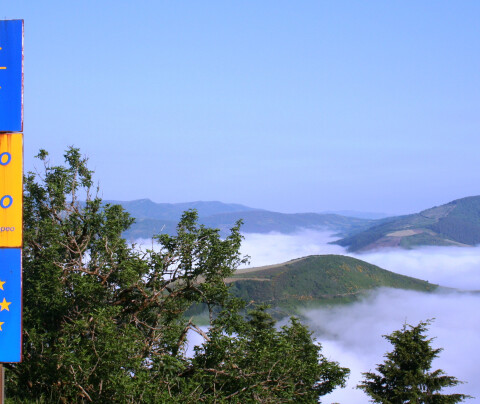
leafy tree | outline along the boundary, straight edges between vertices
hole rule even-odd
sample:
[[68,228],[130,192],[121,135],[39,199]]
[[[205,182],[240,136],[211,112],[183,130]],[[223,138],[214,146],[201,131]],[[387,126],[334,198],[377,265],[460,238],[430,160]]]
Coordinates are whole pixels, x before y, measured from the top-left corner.
[[[224,281],[246,259],[238,253],[241,242],[240,221],[232,228],[229,236],[222,240],[218,231],[198,224],[196,211],[185,211],[177,227],[177,236],[163,234],[155,237],[157,248],[145,251],[127,244],[121,235],[134,221],[119,205],[103,204],[93,183],[92,174],[78,149],[69,148],[65,155],[66,166],[50,166],[47,152],[41,151],[38,156],[45,163],[42,174],[29,173],[25,179],[24,202],[24,243],[23,258],[24,280],[24,328],[23,363],[8,365],[6,387],[10,402],[190,403],[195,402],[317,402],[320,396],[343,384],[348,370],[324,358],[307,329],[296,321],[278,331],[264,309],[254,310],[247,319],[243,314],[245,303],[231,297]],[[208,308],[210,329],[207,334],[186,316],[191,306],[201,304]],[[205,341],[192,358],[185,357],[185,348],[189,329],[203,335]]]
[[445,387],[457,386],[460,382],[455,377],[446,375],[443,370],[430,371],[433,359],[439,356],[442,348],[432,348],[431,343],[433,339],[429,339],[425,334],[431,321],[426,321],[414,326],[405,324],[401,330],[394,331],[391,335],[383,335],[394,346],[394,350],[385,355],[386,359],[384,363],[377,366],[377,370],[380,374],[370,372],[362,373],[365,378],[358,388],[362,389],[372,398],[372,402],[385,404],[416,403],[454,403],[461,402],[471,397],[463,394],[444,394],[440,391]]
[[339,367],[337,363],[329,361],[320,354],[321,348],[312,341],[310,332],[294,318],[291,318],[291,326],[285,326],[278,332],[274,327],[275,323],[264,306],[249,312],[249,320],[245,322],[227,309],[214,321],[214,325],[209,333],[209,342],[197,350],[193,363],[193,368],[197,369],[196,378],[205,386],[202,397],[209,396],[216,402],[241,403],[251,402],[260,403],[318,403],[318,398],[332,391],[339,385],[343,385],[350,370]]

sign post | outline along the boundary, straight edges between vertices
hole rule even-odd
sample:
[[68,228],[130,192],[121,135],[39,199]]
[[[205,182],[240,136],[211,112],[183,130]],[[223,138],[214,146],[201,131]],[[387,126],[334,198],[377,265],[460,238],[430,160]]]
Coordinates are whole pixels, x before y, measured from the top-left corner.
[[0,404],[4,404],[4,363],[22,362],[22,258],[23,236],[23,80],[23,20],[2,20],[0,24]]
[[23,132],[23,20],[4,20],[0,22],[0,132]]

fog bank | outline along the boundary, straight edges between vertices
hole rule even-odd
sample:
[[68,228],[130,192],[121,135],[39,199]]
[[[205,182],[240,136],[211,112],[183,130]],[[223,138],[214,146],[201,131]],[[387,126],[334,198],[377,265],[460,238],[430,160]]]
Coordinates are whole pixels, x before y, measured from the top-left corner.
[[250,233],[244,234],[244,239],[241,248],[241,252],[251,257],[249,266],[254,267],[282,263],[294,259],[310,255],[333,254],[343,254],[346,252],[342,246],[326,244],[336,239],[328,232],[305,229],[293,234],[270,233],[268,234],[262,234]]
[[430,294],[394,289],[381,289],[371,293],[366,299],[354,304],[327,309],[311,310],[304,313],[307,317],[309,326],[323,346],[323,351],[326,356],[351,369],[351,375],[346,389],[338,389],[321,402],[368,403],[368,396],[354,387],[361,381],[361,372],[374,371],[377,364],[383,362],[385,353],[392,350],[392,346],[382,336],[401,328],[404,323],[415,325],[424,320],[435,318],[428,331],[428,336],[436,338],[431,345],[445,349],[433,363],[432,371],[441,367],[448,374],[456,377],[460,380],[469,382],[447,391],[466,393],[480,398],[480,387],[477,383],[480,366],[480,352],[478,348],[480,341],[480,316],[477,311],[480,306],[480,295],[461,293],[452,293]]
[[444,286],[469,290],[480,290],[480,247],[423,247],[412,250],[402,250],[398,249],[359,254],[353,256],[394,272],[427,280],[432,283],[436,283]]
[[[434,362],[432,369],[442,368],[446,373],[466,382],[453,390],[478,397],[467,402],[480,402],[480,385],[477,381],[480,373],[480,313],[480,294],[452,292],[424,293],[384,288],[374,291],[361,301],[349,305],[306,311],[304,315],[317,340],[322,344],[324,356],[352,369],[347,388],[337,390],[322,399],[322,403],[368,403],[368,396],[354,387],[361,381],[361,372],[374,371],[377,364],[384,361],[383,355],[393,347],[381,336],[401,328],[404,323],[415,325],[420,321],[435,318],[428,332],[429,337],[434,337],[433,346],[445,349]],[[480,290],[480,248],[430,247],[411,250],[384,250],[360,254],[347,254],[341,246],[326,244],[335,239],[327,232],[304,230],[294,234],[246,234],[240,251],[251,256],[250,266],[259,266],[279,263],[309,255],[320,254],[341,254],[353,256],[391,271],[418,278],[447,287],[465,290]],[[193,355],[193,346],[203,342],[200,336],[189,333],[188,353]]]
[[[308,311],[304,313],[315,336],[322,345],[324,355],[351,369],[351,374],[346,388],[337,390],[322,399],[322,403],[368,403],[368,397],[361,391],[355,388],[362,378],[361,373],[375,370],[376,365],[384,361],[383,355],[393,347],[382,336],[401,328],[404,323],[415,325],[420,321],[435,318],[427,334],[435,339],[432,346],[445,349],[433,363],[432,370],[442,368],[446,373],[466,382],[451,390],[478,397],[470,402],[480,402],[480,385],[477,381],[480,373],[480,313],[480,295],[475,293],[439,292],[430,294],[386,288],[372,292],[362,301],[349,305]],[[360,254],[348,254],[343,247],[326,244],[334,239],[329,233],[304,230],[294,234],[246,234],[241,250],[251,256],[251,267],[284,262],[288,260],[314,254],[340,254],[352,256],[394,272],[423,279],[446,287],[467,290],[480,290],[480,248],[440,247],[428,247],[411,250],[390,249]]]

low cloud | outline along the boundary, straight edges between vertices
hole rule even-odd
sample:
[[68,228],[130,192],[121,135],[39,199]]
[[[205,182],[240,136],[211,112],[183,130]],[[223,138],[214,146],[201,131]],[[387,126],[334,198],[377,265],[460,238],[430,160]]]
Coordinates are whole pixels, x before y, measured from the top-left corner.
[[344,254],[343,247],[327,244],[336,239],[329,233],[310,230],[302,230],[293,234],[284,234],[278,233],[262,234],[250,233],[244,234],[244,238],[241,249],[241,252],[251,257],[249,266],[253,267],[281,263],[293,259],[310,255],[331,254]]
[[[369,403],[368,397],[355,387],[362,379],[362,372],[373,371],[384,359],[383,355],[393,348],[382,336],[401,328],[404,323],[415,325],[424,320],[435,318],[428,331],[429,337],[434,337],[433,346],[445,348],[433,363],[432,369],[440,369],[466,383],[445,391],[469,394],[480,399],[480,387],[477,383],[480,358],[478,347],[480,343],[480,294],[452,292],[424,293],[384,288],[372,292],[363,300],[353,304],[304,312],[313,334],[322,345],[324,355],[351,369],[351,374],[346,389],[338,389],[322,399],[322,403]],[[306,230],[291,235],[277,234],[247,234],[241,249],[252,257],[251,266],[274,264],[312,254],[340,254],[352,256],[394,272],[423,279],[446,287],[472,291],[480,289],[480,248],[432,247],[410,250],[386,250],[360,254],[349,254],[340,246],[326,244],[334,239],[329,233]]]
[[353,256],[394,272],[427,280],[432,283],[436,283],[444,286],[469,290],[480,290],[480,247],[426,247],[412,250],[399,250],[379,251],[357,255]]
[[480,296],[467,293],[454,293],[430,294],[392,289],[380,289],[372,293],[362,301],[348,306],[339,306],[328,309],[311,310],[305,313],[309,326],[323,346],[323,353],[330,359],[338,361],[352,370],[347,389],[338,389],[324,399],[323,402],[360,403],[368,403],[368,397],[355,387],[362,379],[361,372],[374,371],[377,364],[383,362],[385,353],[392,350],[392,346],[382,336],[401,328],[404,323],[415,325],[424,320],[435,318],[428,331],[428,335],[435,338],[432,344],[435,348],[440,347],[445,349],[433,363],[432,371],[439,368],[467,383],[447,391],[452,392],[460,392],[480,397],[480,387],[477,383],[480,354],[478,347],[480,343],[480,319],[478,311]]
[[[480,401],[480,386],[477,382],[480,362],[480,312],[480,294],[454,292],[424,293],[384,288],[374,291],[361,301],[353,304],[313,310],[304,313],[309,326],[322,347],[324,356],[352,370],[346,389],[337,389],[329,395],[322,398],[322,403],[369,403],[368,397],[355,387],[362,379],[361,372],[374,371],[377,364],[383,362],[385,353],[393,347],[381,336],[401,328],[404,323],[415,325],[420,321],[435,318],[428,331],[429,337],[434,337],[433,346],[445,348],[433,363],[432,369],[442,368],[446,373],[468,383],[446,391],[451,392],[456,391],[474,396]],[[347,254],[342,247],[327,243],[335,239],[328,233],[309,230],[304,230],[294,234],[246,234],[240,251],[251,256],[251,266],[274,264],[309,255],[322,254],[341,254],[353,256],[391,271],[418,278],[447,287],[470,291],[480,290],[480,248],[433,247],[410,250],[385,250],[360,254]],[[191,356],[193,346],[202,343],[202,337],[190,333],[188,352]]]

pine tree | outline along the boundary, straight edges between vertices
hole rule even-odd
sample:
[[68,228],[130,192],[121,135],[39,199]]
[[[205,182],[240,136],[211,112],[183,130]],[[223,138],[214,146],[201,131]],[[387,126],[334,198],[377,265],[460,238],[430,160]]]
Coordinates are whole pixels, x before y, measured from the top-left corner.
[[443,348],[433,348],[431,344],[433,339],[426,336],[426,332],[431,321],[429,320],[414,326],[405,324],[401,330],[394,331],[391,335],[383,335],[394,346],[394,350],[385,355],[386,359],[384,363],[378,365],[376,369],[380,374],[369,372],[363,373],[364,379],[362,384],[357,387],[363,390],[372,398],[371,402],[384,404],[425,403],[443,403],[447,404],[461,402],[470,396],[463,394],[444,394],[440,391],[445,387],[455,386],[461,383],[456,377],[446,375],[444,371],[440,369],[431,372],[432,360],[439,356]]

